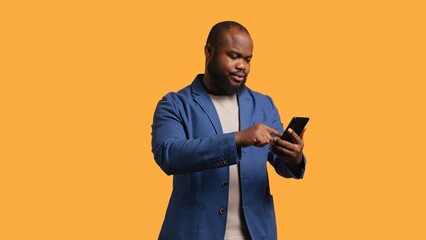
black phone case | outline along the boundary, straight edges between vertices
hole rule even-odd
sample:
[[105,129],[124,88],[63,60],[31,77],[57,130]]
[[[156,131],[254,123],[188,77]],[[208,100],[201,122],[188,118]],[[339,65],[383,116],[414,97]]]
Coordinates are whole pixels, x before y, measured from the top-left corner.
[[293,143],[293,140],[288,132],[289,127],[290,128],[292,129],[297,133],[295,134],[300,135],[303,130],[310,119],[307,117],[293,117],[282,136],[280,138],[284,140]]

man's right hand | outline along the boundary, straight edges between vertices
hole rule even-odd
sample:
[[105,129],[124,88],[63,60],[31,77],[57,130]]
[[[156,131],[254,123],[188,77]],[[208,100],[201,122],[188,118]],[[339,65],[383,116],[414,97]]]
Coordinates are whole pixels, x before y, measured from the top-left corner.
[[277,136],[281,136],[281,133],[274,129],[261,123],[257,124],[244,130],[240,131],[236,133],[236,142],[237,146],[243,148],[251,146],[262,147],[269,143],[274,139],[272,136],[273,135]]

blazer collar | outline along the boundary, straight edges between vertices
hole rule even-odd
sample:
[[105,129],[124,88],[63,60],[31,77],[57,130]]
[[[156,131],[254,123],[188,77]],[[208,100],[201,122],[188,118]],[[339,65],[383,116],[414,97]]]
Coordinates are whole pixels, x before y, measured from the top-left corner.
[[[203,74],[199,74],[193,81],[191,85],[193,100],[197,102],[204,112],[205,112],[215,129],[216,133],[223,133],[223,132],[219,118],[213,103],[209,95],[202,82]],[[249,92],[247,87],[238,93],[239,115],[240,125],[240,129],[245,129],[249,126],[249,122],[252,110],[252,98]]]

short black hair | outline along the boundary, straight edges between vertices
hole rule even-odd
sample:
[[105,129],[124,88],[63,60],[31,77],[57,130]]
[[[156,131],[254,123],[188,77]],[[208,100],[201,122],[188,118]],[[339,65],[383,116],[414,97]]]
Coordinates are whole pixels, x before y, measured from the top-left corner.
[[216,48],[220,46],[222,44],[220,43],[224,32],[228,31],[233,27],[237,28],[238,29],[243,32],[245,32],[250,35],[247,29],[242,25],[241,24],[234,21],[224,21],[218,23],[213,26],[209,33],[206,43],[211,45]]

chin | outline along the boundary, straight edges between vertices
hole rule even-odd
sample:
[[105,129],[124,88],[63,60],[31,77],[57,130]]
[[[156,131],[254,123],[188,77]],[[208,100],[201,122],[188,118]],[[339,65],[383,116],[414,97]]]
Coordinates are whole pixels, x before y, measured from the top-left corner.
[[246,83],[245,79],[241,84],[237,86],[233,85],[229,85],[225,90],[229,96],[230,95],[233,94],[238,93],[245,89],[246,88],[245,81]]

